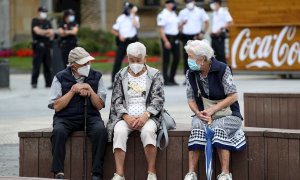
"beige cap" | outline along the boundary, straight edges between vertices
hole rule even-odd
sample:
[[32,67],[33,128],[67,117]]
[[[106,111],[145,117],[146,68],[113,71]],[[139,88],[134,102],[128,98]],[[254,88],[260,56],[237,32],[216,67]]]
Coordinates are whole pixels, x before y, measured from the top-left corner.
[[94,57],[90,56],[90,55],[84,48],[80,47],[75,47],[77,48],[72,49],[69,54],[68,59],[69,64],[74,63],[76,63],[82,65],[90,61],[95,59]]

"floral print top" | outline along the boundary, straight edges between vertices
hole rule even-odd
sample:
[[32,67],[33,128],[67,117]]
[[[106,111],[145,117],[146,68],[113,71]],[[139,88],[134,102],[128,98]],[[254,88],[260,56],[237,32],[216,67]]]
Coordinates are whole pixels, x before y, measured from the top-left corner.
[[132,76],[129,72],[128,75],[128,92],[129,100],[127,109],[129,115],[136,116],[136,117],[142,114],[146,111],[146,86],[147,72],[144,72],[143,74],[137,77]]

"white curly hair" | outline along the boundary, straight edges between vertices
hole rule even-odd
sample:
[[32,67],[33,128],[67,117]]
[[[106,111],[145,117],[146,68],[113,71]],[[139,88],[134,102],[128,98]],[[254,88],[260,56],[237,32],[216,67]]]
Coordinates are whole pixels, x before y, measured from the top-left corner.
[[139,42],[136,42],[129,44],[127,48],[127,55],[130,55],[136,57],[140,57],[144,58],[146,55],[146,49],[145,45]]
[[187,54],[190,49],[197,57],[201,56],[205,56],[206,58],[206,59],[210,61],[213,56],[214,56],[214,52],[212,48],[207,40],[189,40],[185,46],[184,47]]

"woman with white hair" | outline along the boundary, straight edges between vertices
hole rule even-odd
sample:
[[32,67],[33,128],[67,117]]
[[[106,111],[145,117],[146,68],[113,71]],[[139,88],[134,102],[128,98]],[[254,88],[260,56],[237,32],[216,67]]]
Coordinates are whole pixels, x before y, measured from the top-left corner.
[[197,180],[197,174],[195,173],[199,158],[200,150],[204,149],[207,141],[206,139],[207,135],[206,131],[208,127],[214,131],[214,135],[212,139],[212,146],[217,149],[222,171],[220,175],[218,175],[218,180],[231,180],[232,176],[229,170],[230,151],[242,150],[246,145],[244,132],[241,129],[243,119],[239,108],[237,90],[233,80],[230,68],[225,64],[215,59],[213,50],[206,40],[191,40],[185,45],[185,49],[188,55],[188,61],[189,69],[186,74],[187,82],[187,94],[188,104],[190,108],[195,114],[192,120],[192,128],[188,143],[189,153],[189,171],[185,177],[185,180]]
[[156,133],[158,129],[160,119],[159,116],[164,104],[164,94],[162,77],[158,70],[146,65],[146,47],[140,42],[130,43],[127,49],[127,53],[129,65],[117,72],[113,87],[110,114],[107,126],[108,134],[108,140],[110,143],[113,139],[113,150],[115,158],[116,168],[116,172],[114,175],[113,180],[124,180],[124,165],[128,135],[133,131],[137,130],[141,132],[140,136],[142,141],[148,165],[148,180],[156,180],[156,169],[155,167],[157,150],[156,145]]

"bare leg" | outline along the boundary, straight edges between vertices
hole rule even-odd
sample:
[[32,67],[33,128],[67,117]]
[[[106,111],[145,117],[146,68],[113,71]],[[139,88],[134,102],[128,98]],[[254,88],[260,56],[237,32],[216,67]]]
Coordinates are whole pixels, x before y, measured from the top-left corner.
[[222,173],[223,172],[227,174],[229,173],[229,167],[230,155],[230,151],[223,149],[219,149],[217,150],[218,152],[219,158],[221,166]]
[[189,151],[189,172],[196,172],[197,167],[200,154],[200,151],[198,150],[196,151]]
[[124,165],[126,152],[125,152],[121,149],[120,148],[116,148],[114,151],[115,160],[116,164],[116,173],[120,176],[124,176]]
[[156,173],[156,162],[157,148],[155,146],[151,145],[147,145],[144,149],[145,155],[147,160],[148,166],[148,172]]

